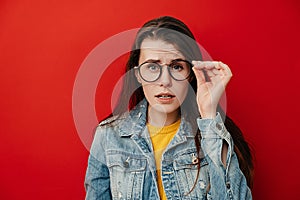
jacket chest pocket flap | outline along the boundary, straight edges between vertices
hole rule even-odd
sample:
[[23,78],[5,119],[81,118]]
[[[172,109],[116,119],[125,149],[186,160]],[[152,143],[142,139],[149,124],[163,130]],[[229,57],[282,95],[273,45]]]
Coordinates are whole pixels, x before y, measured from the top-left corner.
[[147,160],[141,156],[131,155],[133,154],[127,154],[123,152],[121,153],[114,152],[110,152],[107,156],[107,164],[109,168],[113,168],[124,172],[132,172],[145,171],[147,163]]
[[200,167],[202,167],[209,164],[208,163],[206,159],[205,158],[205,157],[198,159],[195,155],[197,154],[193,153],[185,153],[187,154],[182,154],[177,156],[173,162],[174,170],[189,169],[197,169],[198,164],[200,161]]

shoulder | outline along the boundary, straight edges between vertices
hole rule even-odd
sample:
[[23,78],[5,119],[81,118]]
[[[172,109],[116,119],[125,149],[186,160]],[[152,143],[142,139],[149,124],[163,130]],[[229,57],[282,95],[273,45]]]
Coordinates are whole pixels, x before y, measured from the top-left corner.
[[119,130],[118,132],[120,122],[122,121],[120,117],[118,116],[110,116],[99,123],[97,127],[95,128],[94,133],[92,145],[92,150],[94,153],[99,151],[101,152],[109,146],[109,144],[116,143],[119,141]]
[[113,131],[113,135],[117,135],[121,137],[124,136],[128,136],[136,131],[138,131],[139,128],[144,127],[146,119],[146,114],[147,110],[146,101],[143,101],[137,105],[132,109],[123,113],[116,115],[112,114],[108,117],[99,123],[99,124],[96,129],[96,133],[99,132],[104,133],[102,132],[108,133],[105,135],[110,135]]
[[120,124],[128,115],[127,113],[123,113],[125,114],[117,115],[112,115],[112,114],[103,120],[99,123],[97,128],[103,128],[114,127]]
[[127,114],[122,114],[120,115],[116,115],[110,116],[100,122],[96,128],[94,137],[102,140],[105,139],[109,139],[106,137],[111,137],[119,132],[119,130],[127,116]]

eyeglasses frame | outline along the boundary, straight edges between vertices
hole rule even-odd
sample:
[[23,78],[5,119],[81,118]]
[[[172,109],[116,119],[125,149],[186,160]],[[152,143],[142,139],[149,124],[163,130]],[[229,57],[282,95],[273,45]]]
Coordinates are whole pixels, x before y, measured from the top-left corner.
[[[186,60],[182,59],[174,59],[176,60],[172,60],[170,64],[163,64],[167,66],[168,72],[169,74],[174,80],[179,81],[183,81],[189,78],[191,74],[193,65],[192,63]],[[138,66],[135,66],[134,69],[137,69],[141,78],[145,81],[148,82],[154,82],[156,81],[161,77],[162,73],[162,68],[163,66],[157,62],[151,62],[147,61],[145,62],[144,62]],[[140,70],[141,66],[145,64],[146,63],[153,63],[157,64],[160,68],[160,73],[159,75],[155,80],[151,81],[145,80],[143,76],[141,74]],[[185,62],[190,66],[190,70],[188,76],[184,79],[180,80],[182,79],[177,79],[171,74],[170,69],[171,65],[175,63],[173,62],[179,62],[181,61]]]

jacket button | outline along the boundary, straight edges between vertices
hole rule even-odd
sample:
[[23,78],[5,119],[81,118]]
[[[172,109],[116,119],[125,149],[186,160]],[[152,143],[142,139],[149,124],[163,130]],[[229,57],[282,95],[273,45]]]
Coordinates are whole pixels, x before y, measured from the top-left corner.
[[199,184],[200,184],[200,188],[203,189],[205,188],[205,183],[202,181],[200,181]]
[[130,157],[128,157],[123,163],[124,167],[127,168],[129,167],[129,161]]
[[216,127],[218,130],[222,130],[222,125],[220,123],[216,123]]
[[129,163],[126,161],[123,163],[125,168],[128,168],[129,167]]
[[229,189],[231,188],[229,187],[231,187],[229,182],[226,183],[226,188]]
[[193,165],[198,164],[198,158],[197,157],[192,159],[192,164],[195,164]]

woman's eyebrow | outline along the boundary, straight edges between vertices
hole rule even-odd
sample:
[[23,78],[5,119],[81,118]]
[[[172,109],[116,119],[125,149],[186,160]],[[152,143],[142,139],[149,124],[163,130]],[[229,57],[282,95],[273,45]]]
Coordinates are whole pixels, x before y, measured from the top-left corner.
[[[159,63],[162,61],[158,59],[148,59],[143,62],[143,63],[147,62],[154,63]],[[185,59],[181,58],[175,58],[177,59],[173,59],[169,62],[171,63],[175,61],[182,61]]]
[[144,63],[148,62],[153,63],[157,63],[162,62],[160,60],[152,59],[148,59],[143,62]]
[[171,60],[171,62],[178,61],[184,61],[186,60],[182,58],[179,58]]

